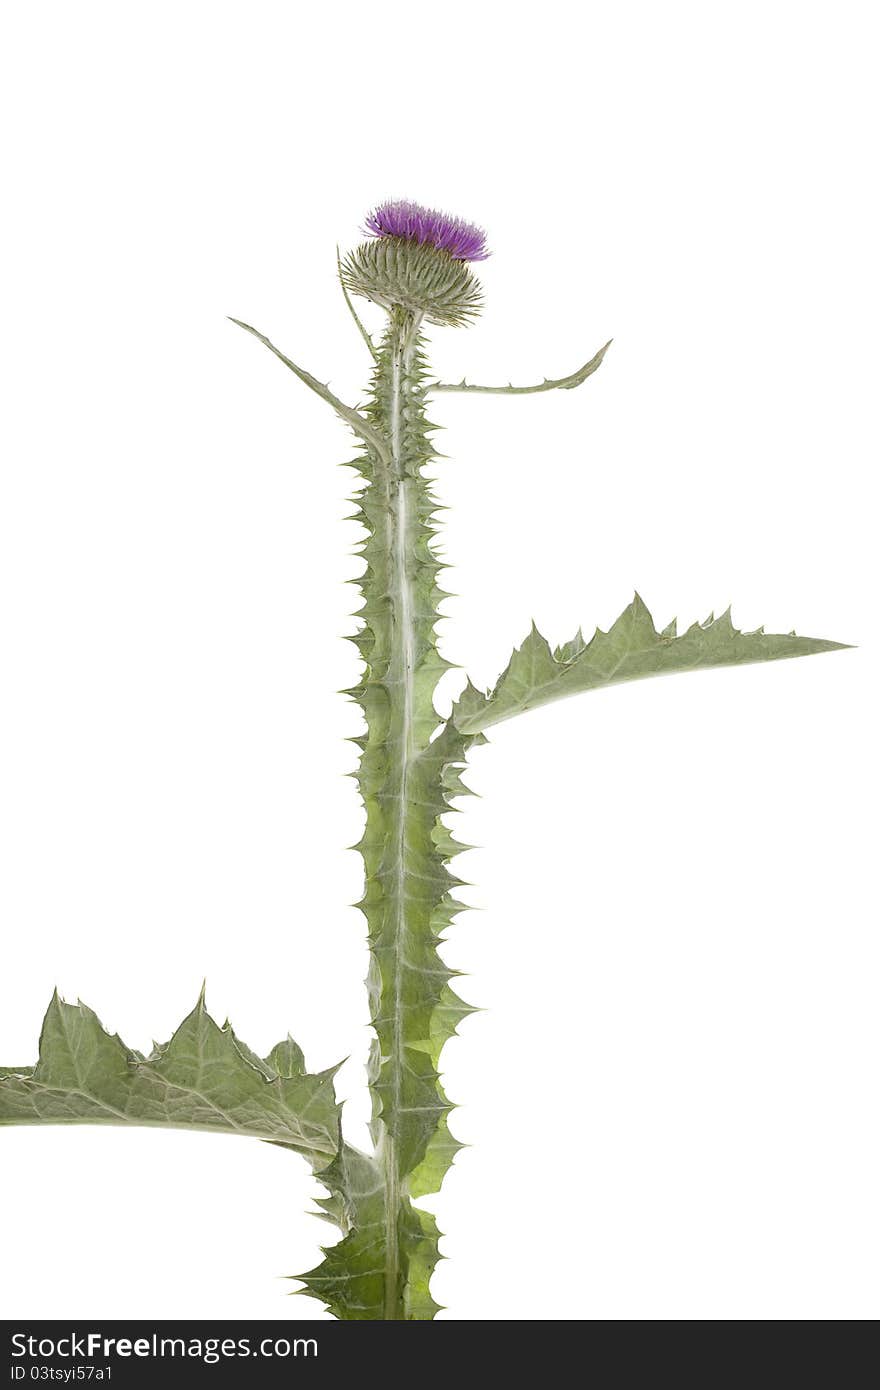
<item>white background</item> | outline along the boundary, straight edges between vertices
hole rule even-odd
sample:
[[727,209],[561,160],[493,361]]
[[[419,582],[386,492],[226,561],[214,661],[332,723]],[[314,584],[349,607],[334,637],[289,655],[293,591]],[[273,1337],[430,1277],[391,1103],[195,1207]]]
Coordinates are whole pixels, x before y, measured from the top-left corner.
[[[488,685],[534,618],[554,642],[615,617],[638,587],[661,624],[733,606],[735,621],[854,642],[857,652],[637,684],[567,702],[505,725],[473,759],[461,836],[484,847],[462,860],[476,906],[452,931],[446,957],[472,976],[463,992],[484,1008],[445,1055],[458,1135],[471,1143],[433,1206],[448,1237],[434,1289],[452,1319],[866,1319],[878,1314],[877,924],[875,907],[877,342],[876,63],[871,4],[544,3],[491,6],[92,3],[5,7],[3,25],[2,425],[0,779],[2,958],[0,1060],[31,1063],[50,989],[85,999],[136,1048],[168,1036],[208,978],[208,1006],[262,1052],[291,1029],[316,1069],[350,1055],[340,1078],[354,1140],[362,1137],[366,1012],[358,856],[359,809],[350,771],[357,712],[333,692],[352,681],[353,527],[343,522],[351,441],[332,413],[224,315],[250,320],[347,398],[358,400],[370,366],[335,284],[335,242],[350,246],[371,203],[405,195],[470,216],[489,228],[485,316],[473,329],[432,331],[440,375],[523,382],[570,371],[613,335],[605,366],[580,391],[520,399],[438,397],[450,581],[443,651]],[[317,1187],[297,1158],[257,1142],[189,1134],[20,1128],[2,1133],[5,1316],[321,1317],[279,1277],[314,1265],[328,1228],[302,1214]]]

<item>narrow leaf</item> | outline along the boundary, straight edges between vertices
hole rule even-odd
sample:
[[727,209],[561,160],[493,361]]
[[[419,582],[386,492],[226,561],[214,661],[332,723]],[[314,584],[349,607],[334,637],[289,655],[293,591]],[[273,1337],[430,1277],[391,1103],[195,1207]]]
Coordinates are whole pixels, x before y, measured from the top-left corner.
[[301,381],[326,402],[331,405],[338,415],[368,444],[384,457],[389,454],[384,438],[358,410],[345,404],[331,391],[327,385],[293,362],[264,335],[250,325],[230,316],[231,321],[258,339],[296,375]]
[[595,355],[575,372],[565,377],[557,379],[548,379],[536,384],[524,386],[515,386],[511,384],[488,386],[469,383],[463,380],[459,383],[449,383],[437,382],[430,385],[429,389],[433,391],[515,395],[533,394],[559,389],[571,390],[579,386],[600,367],[611,343],[610,339]]
[[337,246],[337,271],[340,285],[345,302],[359,332],[375,362],[379,362],[379,353],[371,336],[357,313],[345,283],[340,252]]

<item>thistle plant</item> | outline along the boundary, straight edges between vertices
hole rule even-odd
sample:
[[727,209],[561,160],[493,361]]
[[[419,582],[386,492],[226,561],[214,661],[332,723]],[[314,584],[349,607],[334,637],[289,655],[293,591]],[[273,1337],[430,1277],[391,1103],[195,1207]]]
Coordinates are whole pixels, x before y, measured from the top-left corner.
[[[360,681],[348,692],[364,715],[357,778],[366,818],[359,848],[366,873],[362,899],[371,956],[367,986],[373,1037],[367,1070],[372,1101],[371,1152],[360,1151],[344,1137],[333,1072],[308,1073],[299,1047],[288,1037],[263,1058],[207,1014],[203,994],[169,1042],[143,1055],[106,1032],[91,1009],[53,997],[43,1023],[37,1065],[0,1070],[0,1123],[146,1125],[249,1135],[289,1149],[307,1159],[325,1190],[319,1213],[341,1232],[317,1267],[299,1277],[303,1291],[320,1299],[339,1320],[430,1320],[438,1312],[429,1285],[439,1254],[436,1222],[417,1200],[438,1190],[460,1146],[449,1126],[451,1104],[440,1081],[441,1052],[471,1009],[454,989],[455,974],[439,952],[445,933],[462,909],[450,863],[465,846],[453,838],[446,820],[468,788],[461,778],[468,754],[497,723],[549,702],[606,686],[659,674],[772,660],[828,651],[843,644],[797,636],[736,631],[728,612],[677,633],[674,622],[658,632],[643,601],[636,596],[609,629],[552,648],[534,625],[488,692],[468,681],[445,719],[435,711],[434,688],[450,664],[437,648],[440,563],[433,550],[438,504],[424,470],[434,457],[428,398],[446,392],[479,392],[512,395],[579,387],[601,366],[608,343],[572,375],[524,387],[435,381],[427,364],[425,326],[455,327],[471,323],[481,311],[482,294],[470,264],[487,256],[484,232],[466,222],[408,202],[390,202],[368,214],[364,241],[338,262],[345,302],[372,358],[372,379],[364,405],[350,406],[253,328],[234,319],[334,410],[357,437],[355,515],[363,528],[360,627],[353,639],[361,660]],[[357,296],[383,308],[388,320],[376,343],[354,308]]]

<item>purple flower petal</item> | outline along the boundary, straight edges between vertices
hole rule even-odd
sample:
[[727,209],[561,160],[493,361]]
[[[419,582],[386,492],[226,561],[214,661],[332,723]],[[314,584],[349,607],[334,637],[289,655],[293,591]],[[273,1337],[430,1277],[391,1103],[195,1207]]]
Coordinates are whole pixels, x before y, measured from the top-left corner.
[[397,237],[423,244],[430,244],[449,253],[455,259],[465,261],[485,260],[490,254],[486,247],[486,235],[482,229],[464,220],[407,200],[392,200],[379,205],[369,213],[365,221],[365,233],[379,237]]

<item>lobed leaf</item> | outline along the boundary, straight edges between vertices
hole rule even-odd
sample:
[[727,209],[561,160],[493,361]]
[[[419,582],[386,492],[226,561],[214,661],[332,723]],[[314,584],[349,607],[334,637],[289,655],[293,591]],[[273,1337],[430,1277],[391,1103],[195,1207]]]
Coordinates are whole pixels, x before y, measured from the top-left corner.
[[143,1056],[106,1031],[95,1013],[84,1004],[70,1005],[55,993],[44,1019],[36,1067],[0,1071],[0,1124],[106,1124],[169,1127],[246,1135],[280,1143],[306,1155],[318,1168],[327,1164],[338,1150],[339,1111],[333,1087],[334,1068],[314,1075],[305,1071],[301,1052],[289,1038],[263,1060],[238,1040],[228,1023],[221,1028],[206,1012],[203,995],[168,1043]]
[[729,610],[716,619],[696,623],[678,637],[674,622],[659,633],[643,600],[637,594],[607,633],[598,629],[589,643],[579,633],[572,641],[553,651],[535,626],[515,653],[493,689],[484,695],[469,682],[451,714],[455,727],[463,734],[475,734],[518,713],[584,691],[651,676],[698,669],[770,661],[840,649],[847,644],[786,634],[766,634],[762,629],[743,633],[733,627]]

